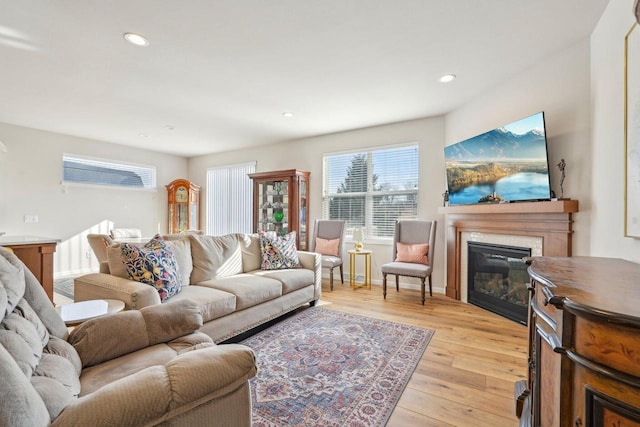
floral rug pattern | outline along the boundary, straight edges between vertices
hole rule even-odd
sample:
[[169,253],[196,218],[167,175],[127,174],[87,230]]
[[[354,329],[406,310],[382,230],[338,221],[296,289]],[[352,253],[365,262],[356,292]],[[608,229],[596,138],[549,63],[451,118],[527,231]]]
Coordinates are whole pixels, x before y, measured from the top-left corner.
[[357,426],[368,427],[385,425],[434,332],[427,329],[317,307],[313,307],[281,322],[241,342],[255,350],[258,362],[258,375],[251,380],[254,427],[266,427],[292,425],[307,426]]

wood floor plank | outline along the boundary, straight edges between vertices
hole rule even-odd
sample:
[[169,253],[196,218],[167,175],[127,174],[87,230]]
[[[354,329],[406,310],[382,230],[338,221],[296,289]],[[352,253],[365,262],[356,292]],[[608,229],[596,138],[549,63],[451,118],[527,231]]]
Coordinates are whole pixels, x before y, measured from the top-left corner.
[[398,294],[391,288],[386,300],[382,299],[381,286],[374,286],[371,291],[363,289],[353,291],[348,286],[337,283],[333,292],[329,291],[328,283],[324,283],[322,301],[332,309],[432,329],[435,333],[388,422],[387,427],[403,426],[512,427],[519,425],[514,413],[514,382],[524,377],[527,371],[527,328],[483,309],[460,302],[439,294],[427,298],[424,307],[420,303],[419,290],[402,289]]
[[449,423],[455,426],[462,427],[513,427],[517,424],[517,420],[512,416],[505,417],[472,407],[466,404],[462,404],[438,395],[431,394],[413,389],[407,388],[403,394],[397,406],[403,408],[414,411],[437,420]]
[[413,377],[411,383],[407,386],[431,395],[436,395],[442,398],[494,414],[503,417],[513,408],[513,395],[506,397],[484,392],[479,393],[477,389],[455,382],[433,377],[426,373],[416,372]]
[[410,426],[433,427],[451,427],[454,425],[431,418],[419,413],[399,407],[397,407],[386,424],[386,427],[405,427]]

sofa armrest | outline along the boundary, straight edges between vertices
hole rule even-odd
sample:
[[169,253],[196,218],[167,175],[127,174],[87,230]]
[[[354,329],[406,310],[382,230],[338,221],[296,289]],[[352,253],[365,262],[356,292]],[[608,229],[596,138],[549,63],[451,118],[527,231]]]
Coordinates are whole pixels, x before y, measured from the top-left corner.
[[[192,409],[203,406],[208,402],[224,397],[243,387],[257,371],[254,353],[247,346],[231,344],[219,346],[213,345],[178,356],[162,366],[153,366],[116,381],[74,401],[66,407],[54,421],[51,426],[89,425],[98,427],[107,426],[125,426],[156,425],[179,416]],[[232,414],[242,411],[250,411],[250,400],[241,408],[227,407]],[[210,425],[222,425],[224,417],[217,421],[211,418]]]
[[108,274],[100,273],[93,273],[74,278],[74,301],[76,302],[97,299],[116,299],[124,302],[126,310],[137,309],[148,306],[161,304],[161,302],[158,292],[154,287],[146,284]]
[[68,342],[73,345],[80,357],[83,367],[92,366],[141,349],[153,345],[170,341],[198,330],[203,325],[203,319],[198,305],[193,301],[186,299],[166,303],[162,305],[148,307],[138,310],[127,311],[93,319],[79,325],[69,335]]
[[311,270],[314,272],[314,301],[318,301],[320,299],[322,291],[322,278],[321,255],[317,253],[305,251],[298,251],[299,262],[303,268]]

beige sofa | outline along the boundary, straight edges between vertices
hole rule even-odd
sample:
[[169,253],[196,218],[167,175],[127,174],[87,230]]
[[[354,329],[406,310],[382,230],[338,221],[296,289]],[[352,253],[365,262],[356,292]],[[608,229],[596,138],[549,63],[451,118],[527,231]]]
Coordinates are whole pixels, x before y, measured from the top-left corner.
[[[181,276],[182,287],[179,293],[171,297],[168,301],[188,299],[195,301],[201,309],[204,324],[200,330],[208,335],[216,342],[220,342],[246,331],[306,304],[314,305],[321,295],[321,255],[311,252],[297,251],[301,268],[274,270],[261,270],[261,250],[258,236],[254,234],[229,234],[222,236],[191,235],[187,236],[174,235],[164,236],[175,255]],[[95,299],[115,299],[124,301],[126,309],[137,309],[162,303],[155,288],[129,279],[121,258],[121,248],[117,243],[107,248],[108,267],[101,266],[101,270],[109,273],[93,273],[76,278],[74,282],[75,301]]]
[[70,333],[35,277],[14,254],[0,247],[0,312],[3,317],[0,324],[0,426],[20,427],[51,426],[251,426],[251,404],[248,380],[256,374],[255,356],[249,348],[241,345],[217,345],[205,334],[196,331],[203,324],[199,308],[193,301],[181,300],[138,310],[117,313],[88,321],[78,326]]

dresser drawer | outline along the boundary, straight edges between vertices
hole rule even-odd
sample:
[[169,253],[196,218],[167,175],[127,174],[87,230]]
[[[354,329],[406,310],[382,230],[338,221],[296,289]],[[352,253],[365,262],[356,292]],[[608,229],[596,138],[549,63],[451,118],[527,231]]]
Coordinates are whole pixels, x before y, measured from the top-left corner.
[[552,295],[548,287],[538,282],[534,281],[534,297],[532,301],[532,308],[538,317],[545,321],[554,331],[558,332],[558,325],[561,324],[562,316],[562,310],[557,309],[550,301]]

